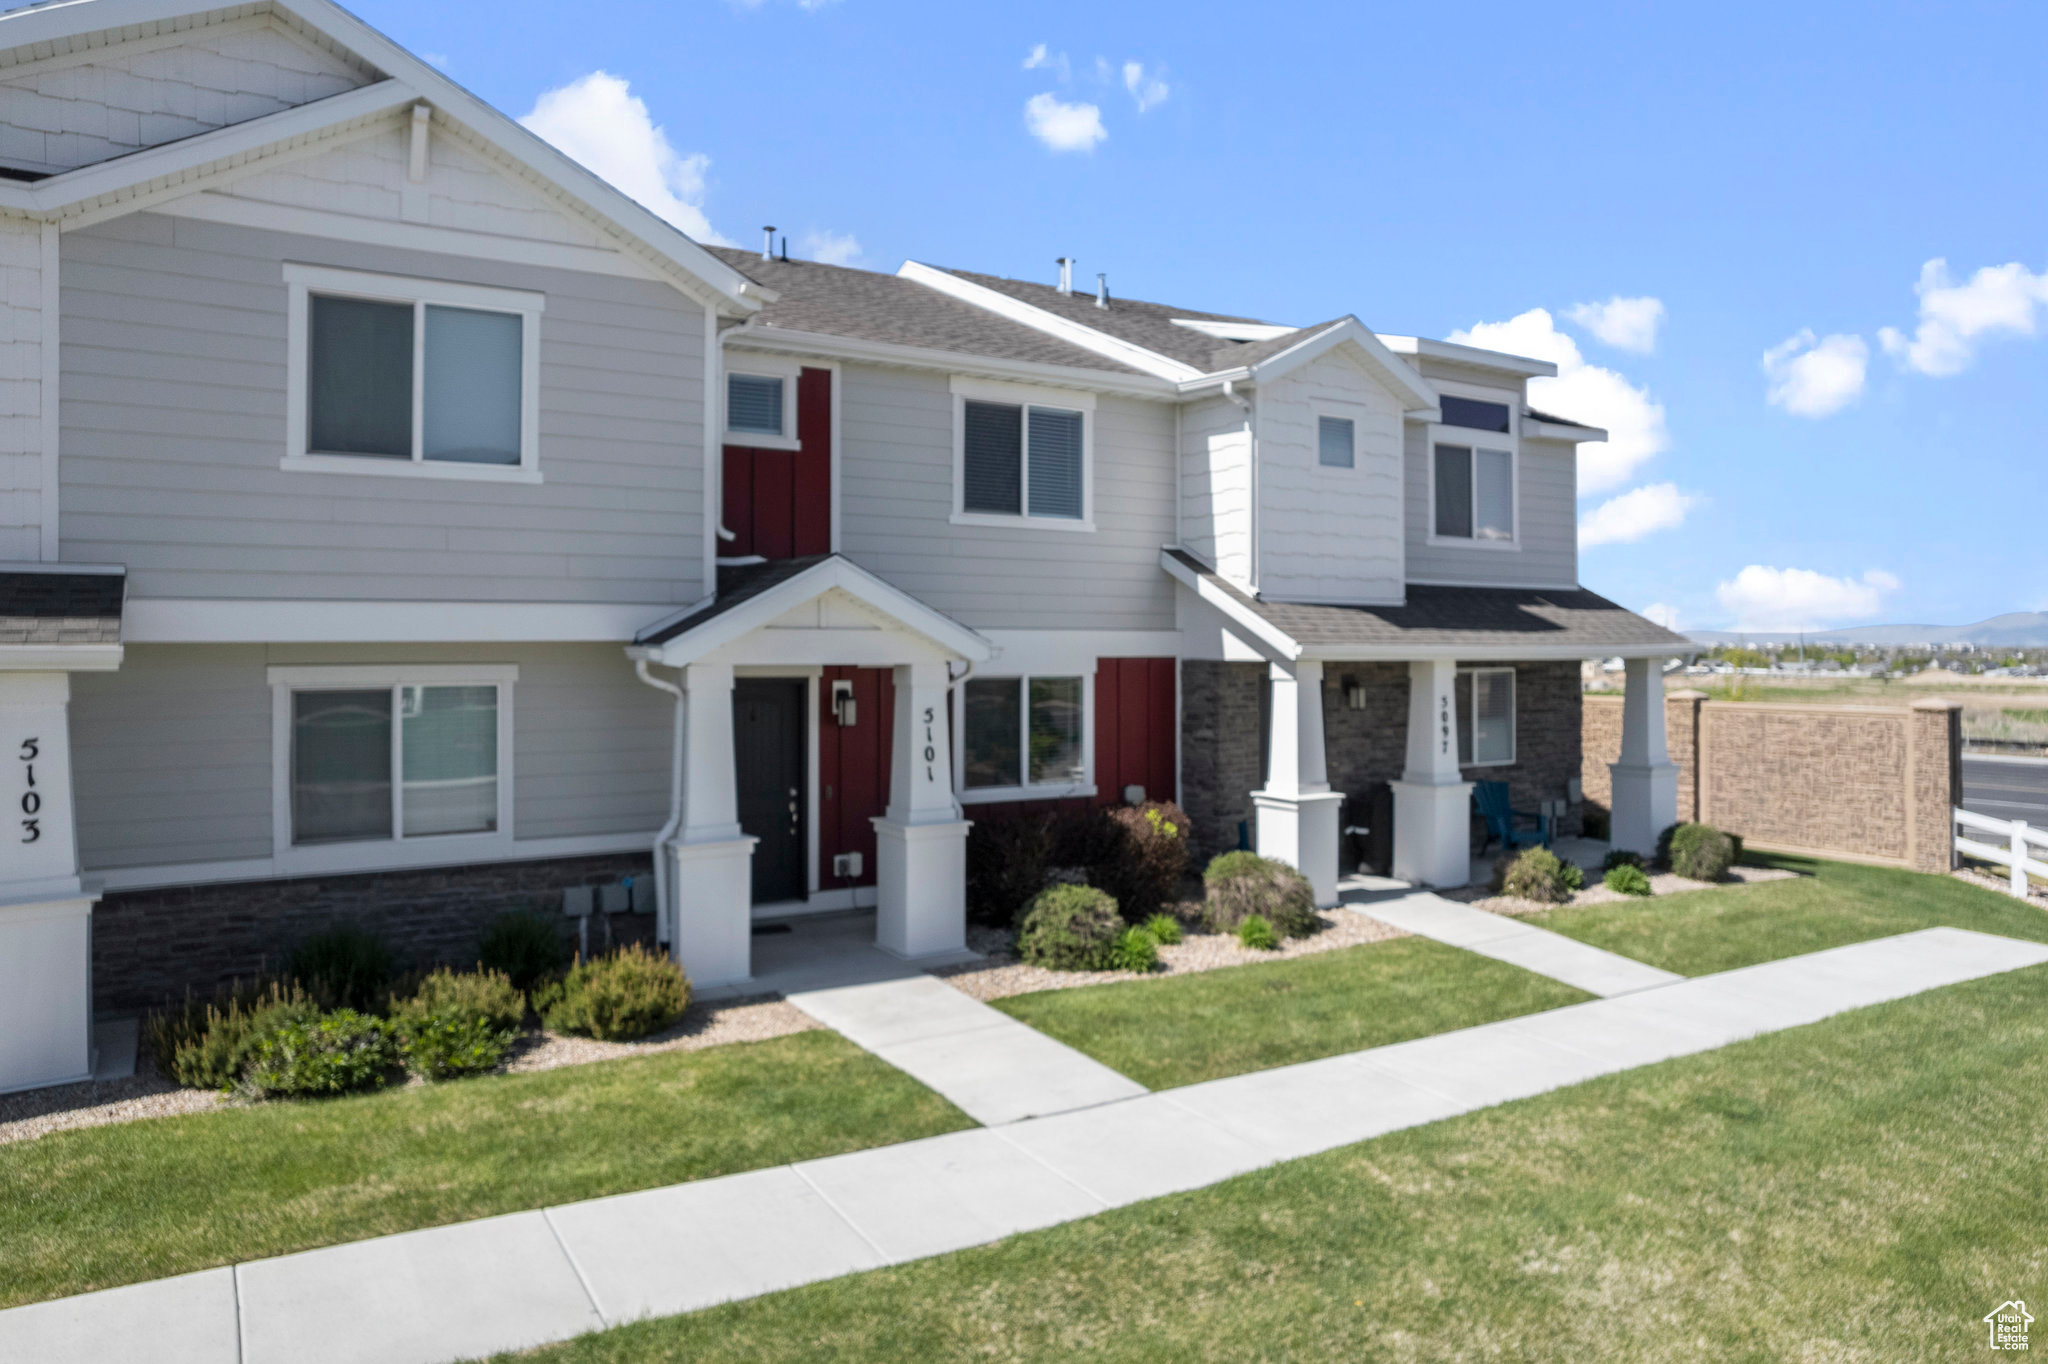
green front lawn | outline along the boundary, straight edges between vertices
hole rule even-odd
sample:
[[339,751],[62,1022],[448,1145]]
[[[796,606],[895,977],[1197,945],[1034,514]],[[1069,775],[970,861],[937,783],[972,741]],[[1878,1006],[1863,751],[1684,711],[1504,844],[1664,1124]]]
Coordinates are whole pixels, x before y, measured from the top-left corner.
[[1582,1001],[1590,995],[1521,969],[1420,938],[1407,938],[1198,974],[1034,993],[995,1001],[995,1007],[1091,1056],[1150,1088],[1166,1088],[1363,1049]]
[[322,1101],[273,1104],[64,1132],[0,1149],[0,1307],[361,1238],[729,1173],[947,1132],[973,1124],[941,1097],[831,1032],[815,1031],[768,1041],[583,1065],[533,1074],[493,1076]]
[[2048,1124],[2048,967],[2036,967],[1517,1102],[977,1249],[586,1337],[533,1353],[544,1364],[912,1360],[1363,1361],[1505,1360],[1608,1364],[1714,1361],[1918,1361],[1978,1358],[1987,1346],[1981,1316],[2010,1298],[2048,1298]]
[[1800,871],[1801,878],[1561,909],[1528,916],[1527,922],[1679,974],[1699,975],[1938,925],[1961,927],[2013,937],[2048,941],[2048,915],[2008,896],[1951,878],[1811,858],[1753,853],[1745,861]]

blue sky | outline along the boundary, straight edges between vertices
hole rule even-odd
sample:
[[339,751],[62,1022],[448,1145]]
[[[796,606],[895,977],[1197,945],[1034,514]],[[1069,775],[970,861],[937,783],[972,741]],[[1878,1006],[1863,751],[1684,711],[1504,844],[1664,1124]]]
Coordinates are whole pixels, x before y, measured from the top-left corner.
[[2039,413],[2048,307],[2048,186],[2041,149],[2048,94],[2039,72],[2048,11],[2039,5],[1190,6],[1145,4],[913,5],[873,0],[407,4],[357,0],[357,12],[508,113],[524,117],[682,224],[751,245],[772,221],[801,253],[892,271],[904,258],[1050,280],[1056,255],[1075,255],[1084,282],[1106,270],[1115,293],[1302,324],[1351,311],[1379,331],[1519,344],[1573,371],[1541,402],[1618,432],[1582,469],[1583,582],[1691,628],[1971,621],[2005,610],[2048,609],[2048,464]]

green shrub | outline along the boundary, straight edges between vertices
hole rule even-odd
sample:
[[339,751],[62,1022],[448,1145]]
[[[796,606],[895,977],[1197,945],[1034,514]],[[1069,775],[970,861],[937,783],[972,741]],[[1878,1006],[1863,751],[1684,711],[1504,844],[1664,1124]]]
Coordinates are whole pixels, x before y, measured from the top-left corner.
[[1103,839],[1095,861],[1081,864],[1089,868],[1090,882],[1114,897],[1124,918],[1133,923],[1142,922],[1177,900],[1187,870],[1190,821],[1183,811],[1172,802],[1149,802],[1141,806],[1113,808],[1101,815],[1109,836]]
[[480,968],[502,973],[517,990],[528,991],[569,964],[570,956],[561,918],[531,911],[514,911],[497,916],[480,940],[477,953]]
[[631,1040],[663,1030],[681,1016],[689,1002],[691,987],[680,969],[666,957],[637,943],[592,961],[576,963],[562,981],[544,991],[543,1019],[550,1029],[592,1036],[601,1040]]
[[1292,866],[1241,850],[1224,853],[1211,860],[1203,874],[1205,890],[1204,920],[1214,932],[1235,932],[1248,916],[1257,916],[1265,920],[1269,929],[1285,937],[1303,936],[1321,929],[1323,922],[1315,912],[1313,891],[1308,881]]
[[1165,913],[1157,913],[1148,918],[1142,926],[1143,930],[1160,946],[1178,945],[1183,939],[1183,930],[1179,920]]
[[1026,816],[998,820],[976,819],[969,831],[966,849],[966,889],[969,914],[973,921],[999,927],[1016,926],[1029,903],[1046,884],[1053,846],[1052,821],[1049,816]]
[[1018,939],[1019,954],[1026,963],[1059,970],[1093,970],[1112,969],[1116,947],[1126,928],[1118,912],[1116,902],[1106,893],[1092,886],[1058,885],[1045,888],[1026,909]]
[[1660,831],[1654,852],[1653,865],[1666,867],[1670,865],[1672,840],[1681,825],[1674,823]]
[[1652,894],[1652,887],[1648,876],[1641,866],[1627,863],[1620,863],[1607,870],[1602,881],[1608,889],[1630,896],[1648,896]]
[[1736,850],[1734,843],[1727,835],[1708,825],[1691,823],[1676,826],[1669,843],[1670,866],[1675,873],[1690,879],[1712,882],[1721,880],[1735,860]]
[[1281,940],[1273,925],[1263,915],[1251,914],[1242,919],[1236,928],[1236,935],[1243,946],[1249,949],[1261,951],[1272,951],[1280,948]]
[[[1501,883],[1501,892],[1507,896],[1545,903],[1563,903],[1568,899],[1573,888],[1564,863],[1547,849],[1533,846],[1517,855],[1507,867]],[[1583,872],[1579,878],[1582,885]]]
[[1567,892],[1575,892],[1585,887],[1585,870],[1574,862],[1563,861],[1561,874]]
[[293,1021],[272,1029],[257,1043],[242,1082],[257,1097],[318,1096],[350,1092],[382,1086],[397,1057],[394,1041],[384,1022],[350,1008],[340,1008],[309,1021]]
[[514,1034],[478,1014],[449,1011],[427,1013],[408,1018],[396,1026],[399,1052],[409,1072],[433,1082],[494,1069],[503,1061]]
[[441,967],[423,978],[403,998],[393,997],[388,1012],[393,1022],[402,1028],[408,1020],[438,1015],[482,1018],[492,1028],[502,1031],[514,1031],[525,1021],[526,1000],[505,972],[481,968],[465,973]]
[[1115,940],[1111,947],[1110,959],[1114,969],[1143,973],[1154,970],[1158,964],[1158,943],[1143,927],[1127,927]]
[[366,1012],[381,1006],[395,967],[392,951],[380,936],[360,928],[346,925],[329,929],[304,940],[290,957],[290,974],[323,1009],[348,1009]]
[[1625,866],[1643,868],[1646,864],[1646,860],[1641,854],[1623,849],[1610,849],[1603,858],[1601,868],[1603,873],[1611,871],[1618,867]]
[[239,1080],[257,1046],[269,1032],[288,1024],[312,1022],[318,1015],[318,1007],[297,986],[274,981],[255,986],[234,986],[205,1002],[188,999],[181,1009],[151,1015],[146,1027],[147,1036],[159,1073],[187,1087],[224,1090]]

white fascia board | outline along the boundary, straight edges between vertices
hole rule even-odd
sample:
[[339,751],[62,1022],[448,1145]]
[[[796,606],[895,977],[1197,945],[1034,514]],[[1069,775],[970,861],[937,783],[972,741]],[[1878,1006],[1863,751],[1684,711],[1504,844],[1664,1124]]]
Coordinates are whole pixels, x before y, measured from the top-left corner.
[[1170,323],[1217,339],[1237,341],[1261,341],[1277,339],[1301,329],[1289,325],[1231,322],[1186,318],[1170,318]]
[[1043,333],[1163,379],[1179,381],[1200,377],[1200,370],[949,273],[915,261],[905,261],[897,275]]
[[660,604],[436,602],[255,599],[210,600],[129,598],[124,609],[123,636],[125,643],[530,642],[629,642],[654,618],[671,611]]
[[1555,423],[1538,420],[1524,416],[1522,423],[1522,435],[1526,438],[1560,440],[1574,443],[1604,441],[1609,439],[1609,432],[1605,429],[1572,423]]
[[1379,338],[1391,352],[1404,355],[1416,355],[1495,372],[1530,377],[1555,377],[1558,368],[1552,362],[1427,338],[1384,335]]
[[1353,645],[1329,644],[1303,647],[1301,658],[1330,662],[1408,661],[1434,659],[1481,662],[1547,661],[1582,660],[1588,658],[1670,658],[1700,652],[1700,646],[1644,645],[1599,647],[1555,645]]
[[987,639],[839,556],[835,556],[780,583],[734,608],[658,645],[634,645],[628,655],[679,668],[772,623],[787,612],[837,588],[894,624],[976,664],[990,658],[993,649]]
[[1400,359],[1355,317],[1350,317],[1250,367],[1254,383],[1269,381],[1315,359],[1346,342],[1357,347],[1373,370],[1404,400],[1404,411],[1433,410],[1438,407],[1439,395],[1413,368]]
[[0,672],[108,672],[118,670],[123,660],[123,646],[114,644],[74,645],[0,645]]
[[1176,385],[1158,379],[1035,362],[1007,360],[972,354],[750,324],[721,333],[721,341],[730,348],[822,357],[965,375],[1045,383],[1104,392],[1172,399],[1179,391]]
[[1183,564],[1169,552],[1162,550],[1159,559],[1160,565],[1171,576],[1269,648],[1290,660],[1304,656],[1303,646],[1245,604],[1230,592]]

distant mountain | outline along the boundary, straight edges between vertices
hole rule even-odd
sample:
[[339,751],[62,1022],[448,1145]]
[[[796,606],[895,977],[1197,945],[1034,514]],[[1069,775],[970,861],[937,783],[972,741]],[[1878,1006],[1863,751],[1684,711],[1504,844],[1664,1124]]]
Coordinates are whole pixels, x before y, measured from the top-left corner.
[[[1873,645],[1964,644],[1997,647],[2048,647],[2048,612],[2009,612],[1970,625],[1948,626],[1921,624],[1881,625],[1805,633],[1803,637],[1809,642],[1834,642]],[[1776,631],[1742,632],[1694,630],[1685,632],[1692,639],[1705,645],[1748,643],[1792,642],[1801,637],[1797,632]]]

